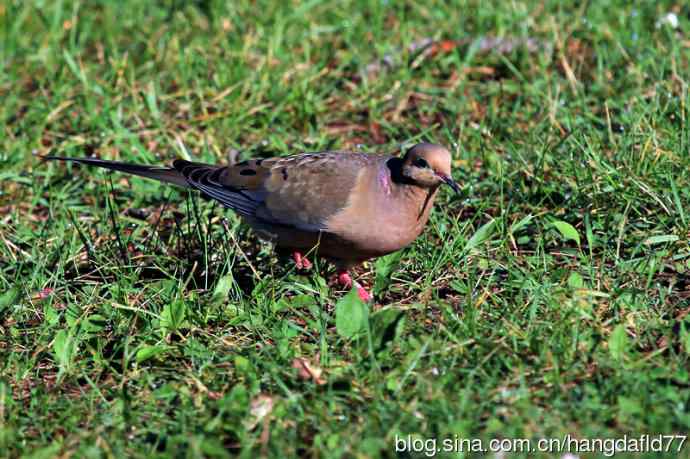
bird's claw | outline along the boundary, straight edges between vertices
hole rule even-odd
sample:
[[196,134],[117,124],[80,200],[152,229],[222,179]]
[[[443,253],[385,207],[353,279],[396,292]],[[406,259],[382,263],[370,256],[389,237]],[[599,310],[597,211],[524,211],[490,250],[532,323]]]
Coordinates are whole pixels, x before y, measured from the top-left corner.
[[358,295],[361,300],[366,303],[373,301],[373,296],[362,286],[357,283],[355,283],[357,290]]
[[362,285],[357,282],[353,281],[351,277],[348,272],[343,270],[337,273],[337,279],[338,283],[346,289],[350,289],[354,286],[360,299],[366,303],[372,302],[373,297]]
[[295,265],[298,270],[310,270],[313,266],[311,262],[300,252],[296,251],[292,253]]

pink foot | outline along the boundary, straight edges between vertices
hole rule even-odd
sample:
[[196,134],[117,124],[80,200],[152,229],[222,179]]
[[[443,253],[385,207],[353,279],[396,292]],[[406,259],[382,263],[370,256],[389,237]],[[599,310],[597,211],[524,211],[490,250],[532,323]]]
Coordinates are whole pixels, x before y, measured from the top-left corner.
[[308,270],[312,268],[312,264],[302,253],[298,251],[294,251],[292,255],[297,269],[300,270],[305,269],[303,270]]
[[337,279],[339,284],[345,288],[349,290],[352,286],[353,282],[351,277],[347,271],[345,270],[339,270],[337,274]]
[[337,277],[338,283],[346,289],[351,289],[353,284],[357,290],[358,295],[360,299],[366,303],[370,302],[373,298],[369,292],[362,286],[358,283],[354,282],[349,274],[346,270],[338,270]]
[[366,289],[362,286],[358,284],[356,284],[357,292],[359,297],[363,302],[368,303],[373,300],[373,298]]

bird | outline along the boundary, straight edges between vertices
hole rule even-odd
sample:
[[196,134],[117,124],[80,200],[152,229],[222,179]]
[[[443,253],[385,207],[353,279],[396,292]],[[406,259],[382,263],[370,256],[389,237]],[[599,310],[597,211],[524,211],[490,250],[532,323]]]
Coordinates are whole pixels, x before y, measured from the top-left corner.
[[273,241],[278,249],[291,251],[297,269],[310,269],[312,264],[304,254],[312,252],[335,262],[337,283],[349,289],[356,287],[358,296],[365,302],[373,301],[372,295],[349,275],[349,270],[365,261],[397,251],[409,245],[422,233],[441,185],[447,185],[456,193],[460,194],[460,187],[451,175],[451,152],[440,144],[419,143],[408,148],[402,156],[342,151],[329,151],[247,160],[231,165],[211,165],[176,158],[169,167],[134,164],[87,157],[43,156],[45,160],[67,161],[140,176],[199,191],[206,198],[214,200],[238,214],[260,238]]

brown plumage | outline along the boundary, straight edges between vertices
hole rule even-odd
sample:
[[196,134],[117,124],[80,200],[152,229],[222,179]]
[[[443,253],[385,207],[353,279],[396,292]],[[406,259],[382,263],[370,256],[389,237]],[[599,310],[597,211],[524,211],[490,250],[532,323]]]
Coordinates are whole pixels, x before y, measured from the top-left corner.
[[[199,190],[204,195],[237,212],[261,237],[273,240],[277,246],[295,251],[298,265],[302,263],[301,253],[315,249],[318,254],[333,259],[340,269],[345,270],[365,260],[396,251],[410,244],[423,231],[440,184],[449,184],[457,193],[458,187],[451,177],[451,154],[440,145],[421,143],[408,150],[404,157],[335,151],[245,161],[231,166],[215,166],[176,159],[171,167],[156,167],[87,158],[46,157],[50,159],[64,160],[111,169]],[[340,277],[345,284],[352,281],[342,270]],[[360,287],[360,296],[368,298],[368,294]]]

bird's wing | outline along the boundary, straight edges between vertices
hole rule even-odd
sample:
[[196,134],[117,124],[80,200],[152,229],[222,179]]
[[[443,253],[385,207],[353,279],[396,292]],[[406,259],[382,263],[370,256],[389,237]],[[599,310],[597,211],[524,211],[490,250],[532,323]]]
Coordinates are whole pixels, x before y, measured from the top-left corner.
[[304,231],[320,231],[327,230],[326,222],[339,211],[346,207],[360,175],[380,163],[382,156],[333,151],[335,152],[308,153],[282,157],[244,161],[232,166],[218,166],[181,160],[174,161],[172,168],[133,164],[89,158],[44,157],[48,159],[70,161],[124,172],[199,190],[206,196],[235,211],[242,216],[267,224],[291,227]]
[[270,225],[282,225],[305,231],[321,231],[326,229],[326,221],[346,206],[359,176],[366,168],[378,163],[377,156],[358,153],[336,152],[303,154],[286,157],[245,161],[232,166],[219,167],[179,160],[174,161],[173,167],[184,176],[190,186],[198,189],[207,196],[242,215]]

